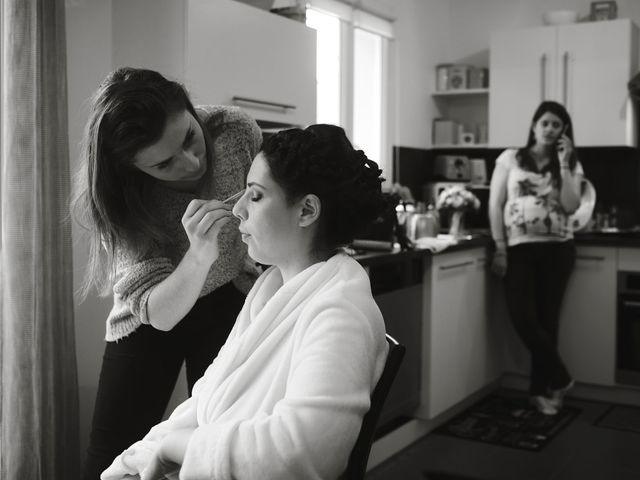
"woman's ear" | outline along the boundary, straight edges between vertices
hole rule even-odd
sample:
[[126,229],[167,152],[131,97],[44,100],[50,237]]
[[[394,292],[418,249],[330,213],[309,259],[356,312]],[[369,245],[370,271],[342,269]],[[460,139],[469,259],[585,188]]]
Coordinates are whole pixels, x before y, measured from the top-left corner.
[[321,209],[321,204],[320,200],[316,195],[312,194],[306,194],[301,200],[301,209],[299,221],[299,225],[302,227],[307,227],[319,220]]

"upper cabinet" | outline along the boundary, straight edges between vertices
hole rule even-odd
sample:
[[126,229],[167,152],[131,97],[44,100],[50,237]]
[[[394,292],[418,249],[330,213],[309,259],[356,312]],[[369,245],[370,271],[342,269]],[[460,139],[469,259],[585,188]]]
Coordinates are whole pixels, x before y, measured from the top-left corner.
[[258,120],[305,125],[316,122],[316,32],[302,23],[232,0],[113,0],[113,60],[115,66],[128,65],[155,69],[184,83],[196,104],[237,104]]
[[489,106],[489,142],[492,147],[522,146],[526,143],[532,115],[542,100],[554,100],[565,105],[572,117],[575,141],[578,146],[636,146],[636,128],[634,110],[627,91],[627,83],[636,72],[638,65],[638,28],[628,19],[616,20],[496,32],[491,36],[490,55],[491,84]]

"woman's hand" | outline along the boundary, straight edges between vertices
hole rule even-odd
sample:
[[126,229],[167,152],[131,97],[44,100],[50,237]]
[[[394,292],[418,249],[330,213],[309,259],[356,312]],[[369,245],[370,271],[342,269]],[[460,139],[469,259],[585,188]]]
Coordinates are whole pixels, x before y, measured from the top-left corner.
[[186,428],[173,431],[165,436],[149,464],[141,474],[140,480],[162,480],[170,474],[177,474],[179,471],[184,460],[188,443],[195,429],[193,428]]
[[180,469],[180,465],[166,460],[163,457],[162,449],[159,449],[153,456],[149,464],[140,475],[140,480],[166,480],[170,474],[178,474]]
[[563,132],[559,138],[557,142],[557,150],[560,168],[569,168],[569,160],[571,157],[573,150],[573,144],[570,138]]
[[145,469],[140,476],[140,480],[166,480],[170,474],[178,474],[180,466],[174,463],[164,461],[157,452],[152,458],[149,464]]
[[493,255],[491,268],[492,272],[501,277],[505,277],[507,266],[507,256],[505,251],[501,250],[496,250]]
[[231,207],[217,200],[205,200],[195,199],[189,203],[182,218],[182,224],[190,242],[190,250],[201,262],[210,265],[218,258],[219,253],[218,236],[223,226],[232,218]]

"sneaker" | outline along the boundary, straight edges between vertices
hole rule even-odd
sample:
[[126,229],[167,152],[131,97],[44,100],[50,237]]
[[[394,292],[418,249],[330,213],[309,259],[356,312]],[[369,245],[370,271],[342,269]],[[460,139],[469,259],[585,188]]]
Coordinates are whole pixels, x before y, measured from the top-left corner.
[[536,407],[539,412],[545,415],[555,415],[559,412],[552,404],[550,399],[541,395],[531,397],[530,401],[532,405]]
[[567,392],[573,388],[575,383],[572,379],[566,386],[560,389],[554,390],[550,390],[550,396],[549,401],[554,408],[559,409],[563,406],[563,400]]

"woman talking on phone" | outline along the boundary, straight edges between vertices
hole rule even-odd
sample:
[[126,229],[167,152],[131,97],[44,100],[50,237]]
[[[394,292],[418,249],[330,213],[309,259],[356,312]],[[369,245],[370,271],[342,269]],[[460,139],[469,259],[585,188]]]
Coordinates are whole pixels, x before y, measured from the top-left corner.
[[544,414],[555,415],[561,407],[563,398],[574,382],[558,352],[559,312],[566,287],[575,263],[575,249],[570,216],[580,205],[580,188],[583,172],[574,148],[572,123],[569,114],[561,104],[546,100],[539,105],[533,116],[526,145],[518,149],[507,149],[497,158],[491,181],[489,207],[491,233],[496,246],[491,270],[504,278],[505,295],[510,318],[515,330],[531,355],[529,394],[533,405]]
[[224,344],[258,272],[252,269],[232,211],[231,196],[242,193],[251,163],[261,144],[262,135],[255,121],[236,107],[208,106],[194,107],[183,86],[154,71],[127,67],[115,70],[105,78],[94,95],[85,133],[83,162],[75,207],[80,221],[88,227],[91,251],[84,290],[94,286],[113,296],[113,307],[106,320],[106,341],[83,480],[96,480],[112,459],[161,419],[184,361],[189,392]]

